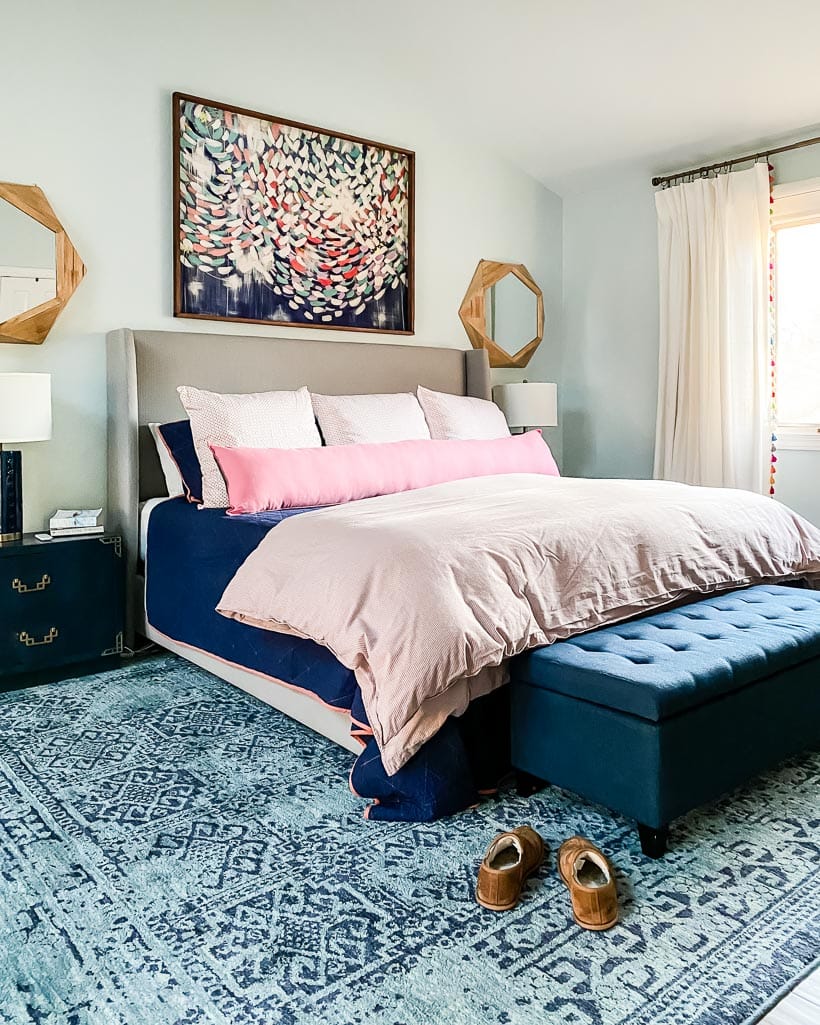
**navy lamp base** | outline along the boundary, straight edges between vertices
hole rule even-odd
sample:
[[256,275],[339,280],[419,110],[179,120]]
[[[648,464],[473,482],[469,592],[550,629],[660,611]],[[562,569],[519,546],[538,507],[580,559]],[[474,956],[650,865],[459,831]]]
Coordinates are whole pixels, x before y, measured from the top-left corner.
[[16,541],[23,537],[22,488],[22,453],[18,450],[4,451],[0,444],[0,544]]

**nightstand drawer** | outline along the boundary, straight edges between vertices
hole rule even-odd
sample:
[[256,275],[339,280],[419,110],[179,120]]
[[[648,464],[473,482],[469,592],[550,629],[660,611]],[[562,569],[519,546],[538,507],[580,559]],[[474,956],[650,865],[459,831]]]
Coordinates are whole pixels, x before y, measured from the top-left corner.
[[88,660],[99,657],[105,650],[103,645],[112,641],[110,633],[103,637],[100,628],[84,627],[76,623],[67,624],[59,620],[51,619],[44,620],[40,617],[21,618],[19,624],[11,624],[5,619],[0,628],[0,650],[2,654],[2,674],[13,674],[40,670],[73,662]]
[[80,599],[78,584],[83,565],[70,545],[52,546],[48,552],[34,556],[21,555],[0,559],[0,616],[4,618],[43,609],[59,607],[62,603]]
[[112,538],[86,538],[17,546],[15,550],[0,550],[0,676],[54,669],[66,664],[94,659],[122,651],[124,592],[124,560],[121,540]]

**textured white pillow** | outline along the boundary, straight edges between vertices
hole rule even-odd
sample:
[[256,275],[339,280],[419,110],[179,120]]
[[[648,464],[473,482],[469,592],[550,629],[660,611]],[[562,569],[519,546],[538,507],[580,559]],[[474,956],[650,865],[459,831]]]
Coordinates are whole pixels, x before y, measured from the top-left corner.
[[308,389],[245,394],[219,394],[181,385],[177,390],[190,420],[194,445],[202,472],[202,503],[204,507],[223,508],[228,506],[226,486],[209,446],[265,448],[298,448],[321,447],[321,439],[316,426]]
[[381,443],[411,440],[431,439],[425,418],[416,396],[411,393],[381,394],[334,396],[312,394],[313,408],[327,446],[366,443]]
[[160,423],[149,423],[148,427],[156,447],[165,481],[168,497],[179,497],[185,495],[185,490],[179,469],[167,445],[159,432]]
[[491,401],[478,398],[441,393],[418,386],[417,393],[419,402],[423,410],[432,439],[437,440],[489,440],[510,436],[510,431],[503,413],[499,407]]

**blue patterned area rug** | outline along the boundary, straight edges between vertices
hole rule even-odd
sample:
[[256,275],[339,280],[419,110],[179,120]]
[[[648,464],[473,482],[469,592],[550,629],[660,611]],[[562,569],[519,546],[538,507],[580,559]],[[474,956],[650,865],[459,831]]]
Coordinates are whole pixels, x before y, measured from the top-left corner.
[[[93,676],[0,696],[0,1020],[41,1025],[314,1025],[736,1025],[754,1016],[767,999],[820,953],[820,756],[793,761],[733,798],[677,824],[673,851],[659,863],[642,857],[632,824],[553,789],[525,802],[510,793],[450,820],[426,825],[366,822],[346,786],[350,755],[257,701],[175,657],[161,656]],[[608,934],[577,929],[554,865],[560,840],[577,831],[596,839],[618,865],[624,921]],[[551,856],[515,911],[498,915],[480,908],[472,900],[477,861],[495,831],[529,821],[543,833]]]

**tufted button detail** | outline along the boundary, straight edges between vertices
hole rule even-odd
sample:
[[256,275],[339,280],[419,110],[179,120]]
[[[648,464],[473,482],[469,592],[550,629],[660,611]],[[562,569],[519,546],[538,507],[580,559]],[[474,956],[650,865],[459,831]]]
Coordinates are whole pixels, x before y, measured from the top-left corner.
[[[800,661],[820,657],[820,592],[803,591],[778,585],[755,588],[718,597],[589,632],[523,656],[527,679],[534,685],[657,721],[732,691]],[[640,670],[638,666],[652,666],[651,670]]]

